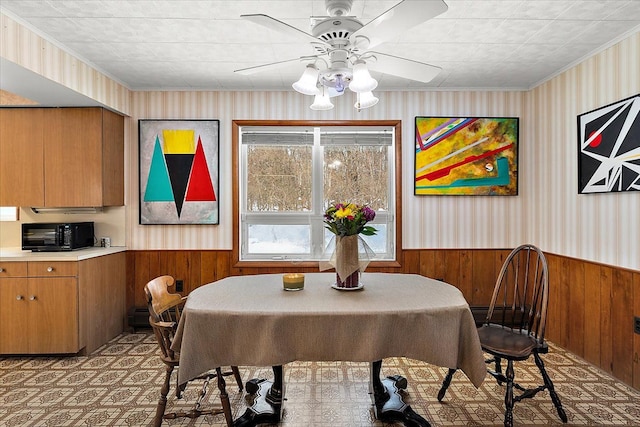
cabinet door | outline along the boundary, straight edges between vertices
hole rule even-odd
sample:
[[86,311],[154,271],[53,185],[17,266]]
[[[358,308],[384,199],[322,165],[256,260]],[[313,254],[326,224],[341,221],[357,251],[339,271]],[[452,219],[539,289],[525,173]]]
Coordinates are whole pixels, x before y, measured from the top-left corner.
[[28,305],[27,293],[28,293],[28,278],[0,278],[0,354],[23,354],[28,353]]
[[103,175],[102,179],[103,185],[102,206],[124,206],[124,118],[117,114],[107,110],[103,110],[103,149],[102,153]]
[[78,346],[78,301],[77,278],[61,277],[57,278],[29,278],[29,292],[27,299],[29,306],[29,353],[74,353],[80,350]]
[[0,109],[0,206],[26,206],[39,207],[44,206],[44,180],[43,143],[44,139],[43,124],[43,109],[37,108],[18,108],[14,109]]
[[47,140],[44,146],[44,163],[45,207],[71,207],[102,206],[102,110],[98,108],[59,108],[45,110],[45,120],[47,132]]

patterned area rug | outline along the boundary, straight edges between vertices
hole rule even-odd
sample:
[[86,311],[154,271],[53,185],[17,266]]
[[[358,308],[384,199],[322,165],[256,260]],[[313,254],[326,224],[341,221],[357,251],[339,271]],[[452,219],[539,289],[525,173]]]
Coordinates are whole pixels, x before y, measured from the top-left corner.
[[[88,357],[0,357],[0,426],[14,427],[39,426],[146,426],[151,424],[164,374],[164,366],[159,360],[157,346],[151,333],[122,334]],[[324,426],[331,427],[391,426],[375,420],[368,392],[369,364],[338,362],[332,363],[297,362],[285,365],[286,401],[281,426],[290,427]],[[383,375],[401,374],[408,379],[406,402],[434,426],[493,426],[502,424],[504,391],[490,376],[478,390],[461,373],[457,373],[442,404],[436,397],[446,369],[403,358],[389,358],[383,362]],[[585,425],[640,426],[640,394],[568,352],[552,345],[550,352],[544,359],[572,426]],[[514,414],[515,425],[562,425],[547,393],[543,392],[535,397],[516,404]],[[221,416],[165,421],[163,425],[178,426],[226,426]],[[172,381],[168,410],[179,407],[190,410],[200,384],[192,383],[182,400],[175,399]],[[246,400],[231,378],[226,384],[235,418],[245,412]],[[524,385],[537,384],[538,372],[533,363],[523,362],[516,365],[516,378]],[[244,381],[253,378],[272,378],[271,368],[240,367]],[[207,403],[219,404],[216,386],[212,383]]]

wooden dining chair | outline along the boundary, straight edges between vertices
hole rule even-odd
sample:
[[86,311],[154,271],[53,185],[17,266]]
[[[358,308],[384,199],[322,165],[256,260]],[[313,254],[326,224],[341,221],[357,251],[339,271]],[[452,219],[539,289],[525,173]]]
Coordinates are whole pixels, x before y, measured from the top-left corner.
[[[541,391],[547,390],[561,420],[566,423],[567,417],[552,381],[546,371],[541,355],[548,353],[548,346],[544,339],[547,316],[548,294],[548,268],[546,258],[540,249],[530,244],[525,244],[514,249],[505,260],[498,277],[485,321],[478,329],[478,333],[483,351],[493,356],[485,361],[495,365],[495,371],[488,368],[488,373],[492,375],[500,385],[505,384],[505,407],[504,426],[513,426],[513,405],[526,398],[531,398]],[[529,359],[532,354],[541,374],[543,385],[532,388],[526,388],[515,382],[514,361],[523,361]],[[438,400],[442,401],[456,369],[449,369],[438,395]],[[507,362],[506,372],[502,373],[502,359]],[[521,392],[514,396],[514,388]]]
[[[174,277],[166,275],[155,278],[146,284],[144,289],[150,315],[149,320],[160,349],[162,362],[166,365],[166,373],[156,411],[154,422],[155,427],[160,427],[164,419],[172,419],[185,417],[196,418],[202,415],[210,415],[224,414],[227,426],[231,427],[233,422],[230,404],[226,390],[225,376],[233,375],[240,390],[244,389],[238,367],[232,366],[230,371],[222,371],[221,366],[194,379],[203,380],[203,384],[192,410],[169,413],[165,413],[167,402],[167,396],[170,389],[170,381],[173,370],[179,366],[179,354],[171,349],[172,342],[180,317],[180,310],[186,298],[178,294],[168,292],[174,283]],[[205,410],[201,409],[202,401],[206,395],[209,382],[216,377],[220,393],[221,407],[215,407]],[[176,396],[179,400],[183,394],[186,384],[176,386]]]

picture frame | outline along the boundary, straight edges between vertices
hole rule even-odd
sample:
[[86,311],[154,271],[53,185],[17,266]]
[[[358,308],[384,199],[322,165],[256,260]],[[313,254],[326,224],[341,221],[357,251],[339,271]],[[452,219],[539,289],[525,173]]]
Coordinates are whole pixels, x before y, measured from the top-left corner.
[[219,134],[220,130],[219,119],[208,120],[200,119],[192,120],[178,119],[174,120],[140,119],[139,127],[139,223],[143,225],[162,224],[219,224]]
[[590,111],[577,116],[578,144],[578,194],[640,191],[640,94],[636,95]]
[[519,117],[426,116],[415,116],[414,195],[493,196],[514,196],[518,194]]

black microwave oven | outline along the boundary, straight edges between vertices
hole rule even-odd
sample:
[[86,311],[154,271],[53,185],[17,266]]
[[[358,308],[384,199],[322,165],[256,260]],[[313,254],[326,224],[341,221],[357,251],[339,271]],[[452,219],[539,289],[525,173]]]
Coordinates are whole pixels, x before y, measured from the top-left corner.
[[57,251],[69,251],[93,246],[95,239],[93,222],[77,222],[73,223],[28,223],[22,224],[22,249],[36,252]]

